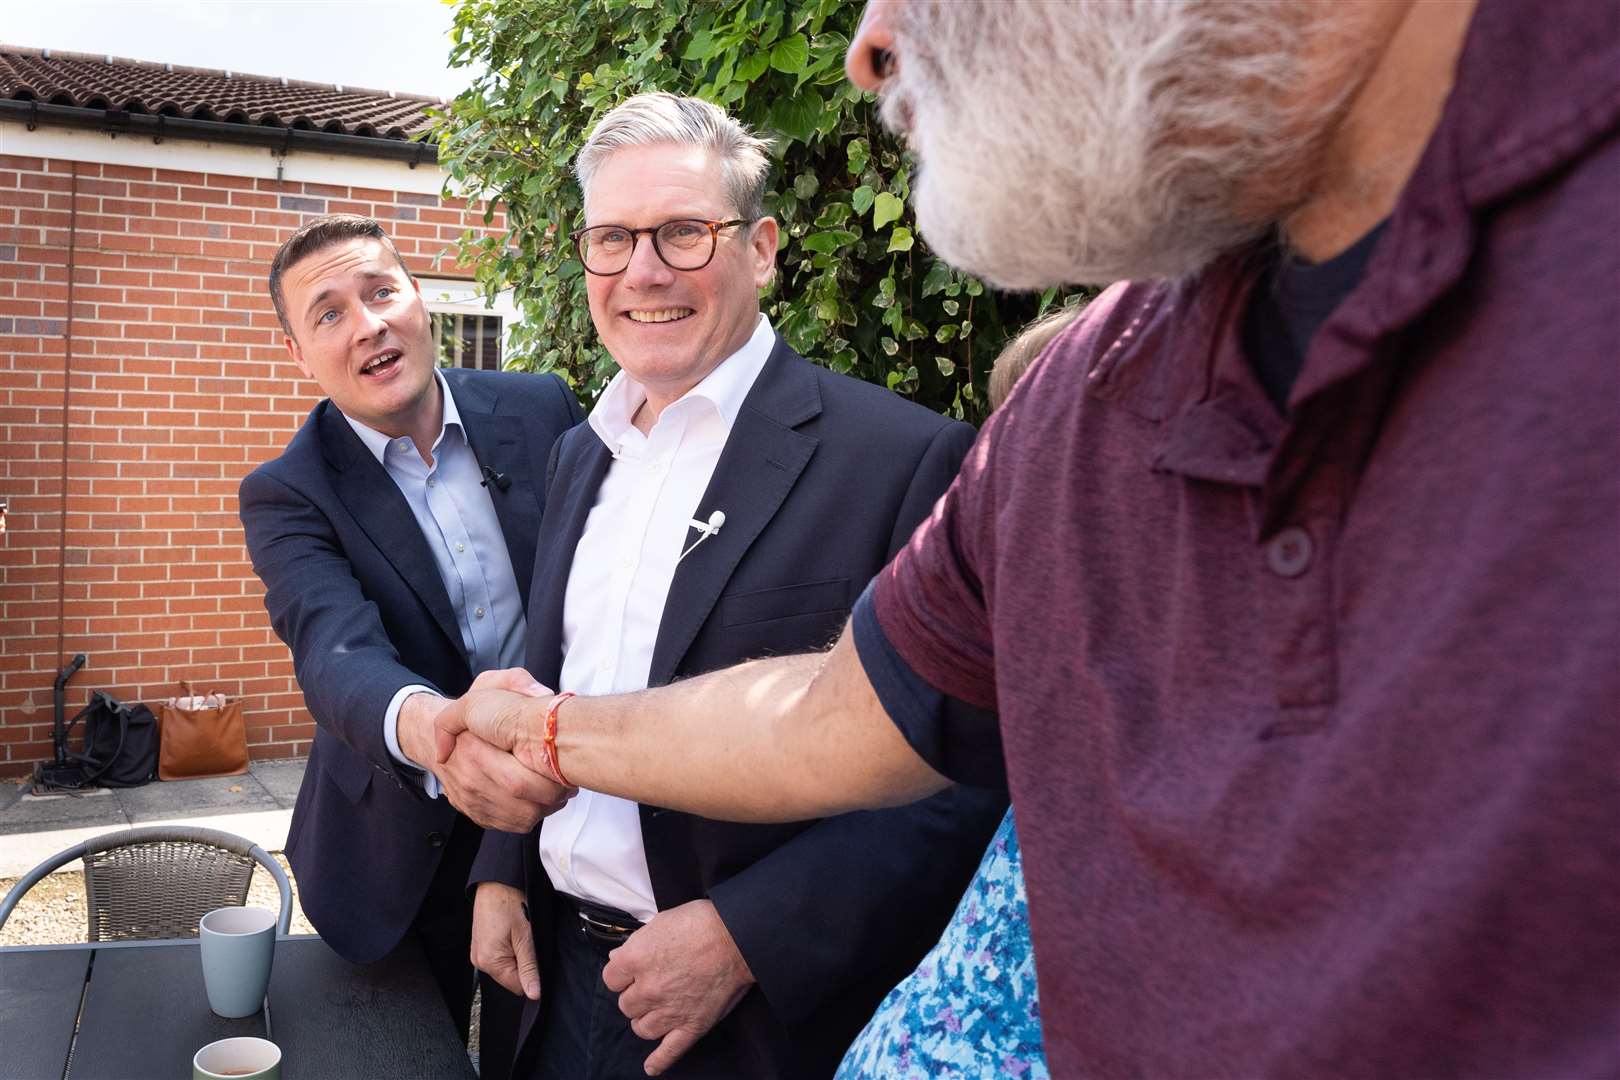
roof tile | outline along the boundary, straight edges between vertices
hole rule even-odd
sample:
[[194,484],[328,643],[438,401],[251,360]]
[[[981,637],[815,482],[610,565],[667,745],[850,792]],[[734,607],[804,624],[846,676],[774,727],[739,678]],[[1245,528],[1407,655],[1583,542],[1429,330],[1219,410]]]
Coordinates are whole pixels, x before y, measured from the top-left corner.
[[282,128],[309,129],[407,142],[432,128],[425,108],[443,102],[435,98],[103,56],[0,45],[0,98],[90,108],[111,109]]

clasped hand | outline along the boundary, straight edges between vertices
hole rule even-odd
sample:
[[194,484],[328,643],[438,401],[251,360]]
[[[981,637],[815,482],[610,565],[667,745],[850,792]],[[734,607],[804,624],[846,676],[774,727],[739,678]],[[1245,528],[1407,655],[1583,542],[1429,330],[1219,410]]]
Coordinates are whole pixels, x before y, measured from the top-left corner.
[[[483,827],[525,834],[543,818],[561,808],[576,791],[554,782],[539,761],[531,759],[517,738],[521,727],[514,705],[551,693],[522,669],[502,669],[480,673],[464,697],[448,701],[424,694],[410,697],[401,712],[399,728],[402,748],[415,762],[429,762],[452,805]],[[515,743],[525,752],[514,754]]]

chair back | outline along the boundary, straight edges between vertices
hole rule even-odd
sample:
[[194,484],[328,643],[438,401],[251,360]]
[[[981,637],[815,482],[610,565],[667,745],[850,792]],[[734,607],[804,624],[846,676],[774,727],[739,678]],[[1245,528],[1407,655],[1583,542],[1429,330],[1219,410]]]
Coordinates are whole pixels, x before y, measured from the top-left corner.
[[285,936],[291,920],[291,887],[283,870],[267,852],[247,839],[224,831],[195,827],[152,826],[103,834],[52,856],[21,879],[0,904],[0,926],[25,891],[50,872],[79,858],[84,862],[89,942],[197,937],[199,918],[215,908],[245,904],[255,866],[263,865],[278,885],[281,904],[279,930]]

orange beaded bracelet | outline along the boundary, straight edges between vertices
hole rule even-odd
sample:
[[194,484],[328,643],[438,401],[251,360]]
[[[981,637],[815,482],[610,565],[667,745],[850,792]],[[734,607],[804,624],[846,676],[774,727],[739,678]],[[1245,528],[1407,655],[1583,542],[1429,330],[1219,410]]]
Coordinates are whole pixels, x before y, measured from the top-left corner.
[[558,714],[560,706],[567,699],[576,696],[573,691],[565,691],[555,696],[548,708],[545,718],[542,745],[542,751],[546,765],[556,781],[565,787],[575,787],[564,776],[561,771],[556,741],[558,724]]

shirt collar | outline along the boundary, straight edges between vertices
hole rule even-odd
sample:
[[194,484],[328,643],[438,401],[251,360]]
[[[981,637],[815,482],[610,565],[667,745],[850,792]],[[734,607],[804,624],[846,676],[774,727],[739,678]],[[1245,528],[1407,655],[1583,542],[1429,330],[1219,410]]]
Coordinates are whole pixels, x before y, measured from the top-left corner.
[[[706,400],[717,411],[728,432],[733,425],[744,401],[775,346],[776,336],[768,318],[761,312],[751,337],[743,346],[720,363],[701,381],[669,407],[674,408],[685,401]],[[587,420],[594,432],[611,449],[617,450],[621,440],[632,427],[632,419],[647,397],[644,387],[621,369],[609,382]]]
[[[376,430],[346,415],[342,414],[346,421],[379,464],[385,464],[385,456],[391,443],[397,443],[399,440]],[[435,449],[450,426],[461,427],[459,412],[447,381],[441,371],[435,368],[434,375],[440,387],[443,407],[441,428],[434,441]]]

